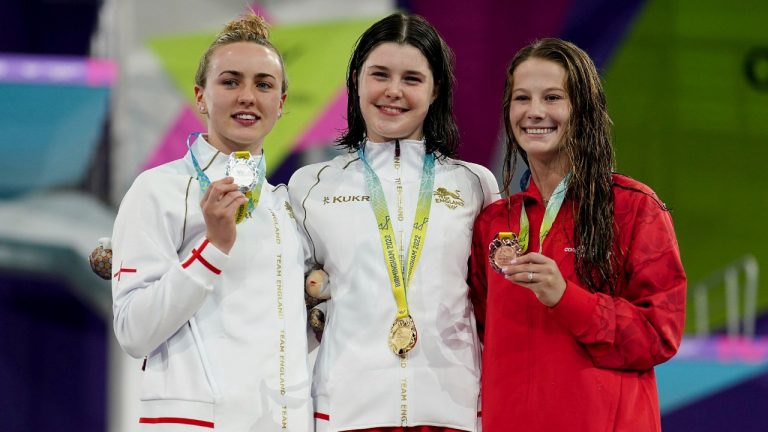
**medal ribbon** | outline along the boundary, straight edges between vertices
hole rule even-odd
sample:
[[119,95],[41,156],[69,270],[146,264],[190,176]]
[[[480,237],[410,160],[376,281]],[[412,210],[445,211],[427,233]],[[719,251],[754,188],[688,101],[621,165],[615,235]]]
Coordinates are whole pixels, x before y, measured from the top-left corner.
[[[551,196],[546,208],[539,234],[539,254],[542,250],[544,240],[548,234],[565,198],[565,193],[572,173],[568,173],[560,182]],[[524,203],[521,210],[520,223],[520,229],[519,242],[524,254],[528,249],[530,226]]]
[[422,171],[421,181],[415,217],[407,256],[408,258],[407,267],[403,268],[397,248],[395,236],[384,193],[379,178],[366,160],[362,145],[358,150],[358,156],[363,163],[366,185],[371,198],[371,204],[377,221],[382,247],[384,260],[389,270],[389,277],[397,306],[397,319],[408,317],[409,313],[407,301],[407,288],[410,282],[424,246],[430,211],[433,191],[435,156],[430,153],[425,155]]
[[[248,198],[247,213],[244,205],[238,209],[236,216],[236,223],[240,223],[244,218],[246,213],[250,214],[258,204],[260,197],[262,187],[265,180],[266,169],[264,153],[262,149],[262,156],[258,163],[257,182],[254,188],[244,195]],[[193,165],[197,173],[197,178],[202,195],[204,195],[211,183],[208,177],[201,168],[192,150],[190,141],[192,137],[197,138],[202,134],[199,132],[189,134],[186,143],[190,153]],[[244,155],[249,152],[236,152],[236,156],[240,157],[240,154]]]

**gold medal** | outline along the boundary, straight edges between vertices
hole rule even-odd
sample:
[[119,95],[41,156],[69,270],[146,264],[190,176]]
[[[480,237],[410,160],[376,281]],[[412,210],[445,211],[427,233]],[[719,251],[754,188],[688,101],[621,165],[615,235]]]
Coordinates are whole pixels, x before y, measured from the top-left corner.
[[389,339],[389,347],[395,354],[401,357],[405,357],[408,352],[411,351],[416,344],[417,340],[417,331],[413,319],[409,316],[402,318],[397,318],[394,322],[390,330]]
[[489,244],[489,261],[492,268],[498,273],[502,273],[502,268],[510,263],[510,261],[521,255],[522,249],[516,235],[511,232],[501,232],[497,234],[495,239]]

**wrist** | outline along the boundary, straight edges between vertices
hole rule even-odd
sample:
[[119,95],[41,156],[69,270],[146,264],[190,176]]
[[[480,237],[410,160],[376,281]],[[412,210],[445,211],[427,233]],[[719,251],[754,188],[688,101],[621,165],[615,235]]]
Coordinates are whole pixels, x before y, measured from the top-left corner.
[[206,237],[210,244],[216,247],[220,251],[225,254],[228,255],[232,248],[234,244],[234,240],[230,241],[225,241],[221,239],[214,236],[210,236],[209,234],[206,234]]

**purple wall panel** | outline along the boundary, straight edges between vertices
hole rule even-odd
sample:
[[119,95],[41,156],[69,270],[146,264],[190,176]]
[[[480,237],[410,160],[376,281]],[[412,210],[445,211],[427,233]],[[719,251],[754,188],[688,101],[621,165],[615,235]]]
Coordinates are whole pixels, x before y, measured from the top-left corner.
[[498,137],[502,123],[501,108],[506,68],[515,52],[535,38],[559,35],[567,16],[571,0],[553,0],[546,2],[491,0],[472,2],[453,0],[415,0],[405,5],[413,12],[424,16],[438,29],[456,55],[456,74],[457,82],[454,105],[462,140],[460,158],[489,166],[498,144]]
[[11,274],[4,271],[0,273],[0,340],[3,344],[0,359],[0,430],[7,432],[59,431],[63,432],[88,431],[97,432],[106,430],[107,366],[107,337],[111,332],[101,318],[70,294],[70,289],[59,280],[38,275]]

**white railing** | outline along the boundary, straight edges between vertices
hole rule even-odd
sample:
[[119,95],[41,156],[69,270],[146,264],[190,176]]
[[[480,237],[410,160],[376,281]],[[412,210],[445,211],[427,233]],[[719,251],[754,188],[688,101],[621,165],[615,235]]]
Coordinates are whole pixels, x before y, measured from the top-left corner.
[[751,338],[755,333],[757,293],[758,286],[759,270],[757,259],[751,255],[746,255],[716,271],[695,285],[693,289],[694,305],[695,330],[697,336],[708,336],[710,331],[709,314],[709,293],[712,289],[724,286],[725,292],[726,329],[728,336],[741,336]]

